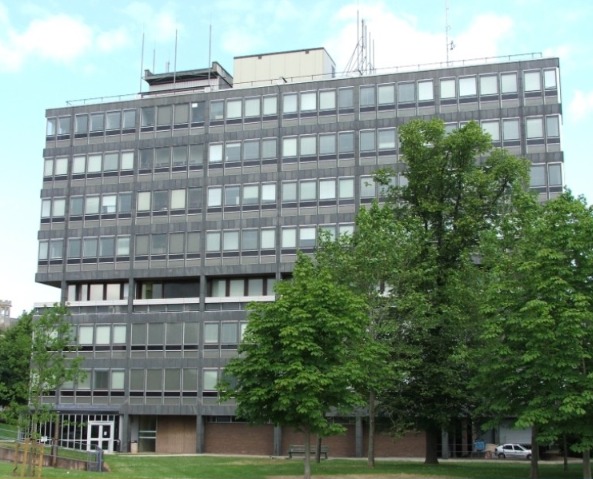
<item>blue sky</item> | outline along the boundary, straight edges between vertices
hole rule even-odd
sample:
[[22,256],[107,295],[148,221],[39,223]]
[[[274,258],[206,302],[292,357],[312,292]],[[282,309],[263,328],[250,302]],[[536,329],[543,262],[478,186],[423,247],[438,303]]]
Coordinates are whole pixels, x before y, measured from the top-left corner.
[[66,101],[137,93],[141,87],[142,32],[145,38],[144,67],[158,73],[175,64],[175,38],[177,33],[177,70],[207,67],[209,56],[209,26],[212,26],[211,61],[217,61],[232,73],[234,56],[325,46],[341,71],[346,66],[356,44],[357,10],[365,20],[375,44],[375,65],[378,70],[404,65],[446,61],[445,20],[448,9],[449,38],[455,45],[448,58],[456,60],[535,52],[560,57],[563,112],[562,144],[565,154],[565,184],[574,192],[593,200],[592,162],[587,147],[593,124],[593,3],[580,0],[498,0],[494,2],[467,0],[366,1],[318,0],[176,0],[172,1],[82,0],[0,0],[0,85],[3,99],[0,129],[2,176],[0,191],[0,299],[13,301],[12,316],[31,309],[36,302],[59,300],[58,290],[34,283],[36,267],[46,108],[66,106]]

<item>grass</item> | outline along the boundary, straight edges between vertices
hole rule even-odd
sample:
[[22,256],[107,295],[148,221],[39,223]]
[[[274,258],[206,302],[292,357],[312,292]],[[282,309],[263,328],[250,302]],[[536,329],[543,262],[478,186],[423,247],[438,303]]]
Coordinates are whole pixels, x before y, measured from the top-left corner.
[[[43,478],[104,479],[182,479],[188,478],[213,479],[264,479],[271,476],[288,476],[303,477],[303,465],[301,460],[296,460],[242,457],[202,456],[112,455],[108,455],[105,460],[112,472],[102,473],[43,468]],[[346,478],[355,474],[372,476],[382,474],[414,474],[420,477],[433,476],[443,476],[447,478],[472,479],[527,479],[529,475],[529,463],[523,462],[481,461],[477,460],[459,461],[443,461],[437,466],[427,466],[420,462],[402,461],[378,461],[376,467],[372,470],[367,467],[365,460],[330,459],[321,463],[312,465],[313,476],[322,475],[337,475]],[[540,479],[580,479],[582,476],[581,463],[570,464],[568,472],[564,473],[562,464],[541,463],[540,468]],[[12,477],[13,463],[0,462],[0,478]]]

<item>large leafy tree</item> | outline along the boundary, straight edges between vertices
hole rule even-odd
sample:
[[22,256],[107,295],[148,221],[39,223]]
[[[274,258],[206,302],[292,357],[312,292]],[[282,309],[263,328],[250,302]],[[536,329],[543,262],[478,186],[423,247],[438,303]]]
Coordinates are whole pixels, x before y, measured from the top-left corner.
[[426,463],[438,463],[437,445],[441,431],[471,406],[468,384],[471,372],[467,353],[473,347],[479,327],[477,322],[482,270],[476,264],[483,234],[496,228],[502,218],[517,211],[516,200],[524,197],[528,174],[528,163],[500,149],[492,150],[491,138],[473,121],[447,135],[442,121],[436,119],[431,121],[413,120],[400,127],[401,152],[406,166],[407,185],[393,189],[390,201],[396,222],[416,247],[407,257],[407,274],[398,277],[392,286],[394,329],[398,331],[398,343],[404,342],[408,348],[394,348],[394,355],[399,361],[409,363],[405,379],[394,384],[390,398],[384,402],[391,412],[406,427],[413,426],[426,432]]
[[31,346],[32,324],[32,313],[23,313],[15,324],[11,326],[6,330],[0,333],[0,406],[5,417],[19,407],[26,404],[28,400],[29,372],[29,366]]
[[223,399],[236,398],[238,415],[252,423],[271,423],[295,428],[303,432],[305,439],[305,479],[311,476],[310,463],[311,433],[325,436],[343,431],[343,426],[333,423],[326,414],[332,409],[350,412],[361,402],[356,386],[363,380],[363,371],[359,368],[356,351],[360,350],[366,324],[364,304],[350,289],[333,282],[329,271],[305,255],[299,254],[291,279],[279,282],[276,287],[276,302],[251,304],[249,320],[243,340],[239,348],[239,356],[228,363],[225,369],[226,380],[220,386]]
[[542,206],[518,232],[518,239],[511,248],[504,244],[504,251],[497,258],[488,290],[483,335],[484,346],[479,356],[480,370],[475,382],[484,396],[483,411],[495,418],[515,417],[517,427],[531,427],[535,433],[533,437],[532,478],[537,478],[537,433],[549,440],[555,435],[568,432],[578,437],[575,448],[584,453],[584,479],[590,479],[589,451],[593,445],[593,359],[593,210],[584,200],[566,193]]
[[377,409],[384,394],[394,381],[401,381],[406,365],[398,364],[391,356],[394,333],[389,317],[391,302],[389,293],[393,278],[405,263],[405,256],[415,246],[407,243],[405,233],[398,228],[390,207],[382,206],[375,202],[367,209],[363,207],[356,216],[356,227],[352,235],[343,235],[338,238],[324,238],[316,253],[316,259],[330,270],[334,281],[348,287],[364,301],[367,318],[366,335],[363,347],[358,354],[360,366],[365,373],[366,380],[360,384],[360,391],[367,399],[368,421],[368,448],[367,453],[369,466],[374,467],[375,463],[374,441],[376,426]]

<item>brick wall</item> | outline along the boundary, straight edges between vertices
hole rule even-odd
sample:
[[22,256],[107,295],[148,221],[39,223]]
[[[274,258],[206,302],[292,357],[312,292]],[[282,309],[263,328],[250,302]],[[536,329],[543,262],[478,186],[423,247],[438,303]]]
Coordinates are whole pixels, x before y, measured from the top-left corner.
[[273,455],[273,426],[269,425],[253,426],[242,423],[206,423],[204,434],[204,453],[264,455]]
[[166,454],[189,454],[196,453],[196,421],[195,416],[159,416],[157,424],[156,447],[156,452]]

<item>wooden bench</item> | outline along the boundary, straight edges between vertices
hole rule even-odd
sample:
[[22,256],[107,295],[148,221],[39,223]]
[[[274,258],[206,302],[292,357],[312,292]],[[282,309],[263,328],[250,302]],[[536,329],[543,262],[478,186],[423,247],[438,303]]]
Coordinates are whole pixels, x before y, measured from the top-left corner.
[[[288,451],[289,458],[291,458],[291,460],[293,456],[305,456],[305,445],[290,445]],[[327,459],[328,457],[329,447],[326,445],[321,445],[320,450],[320,455]],[[314,457],[317,452],[317,448],[315,445],[311,445],[310,450],[310,454]]]

